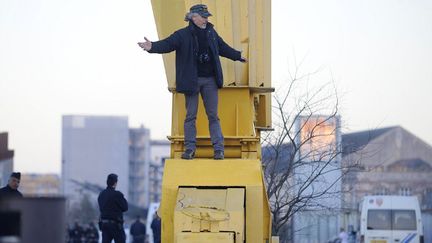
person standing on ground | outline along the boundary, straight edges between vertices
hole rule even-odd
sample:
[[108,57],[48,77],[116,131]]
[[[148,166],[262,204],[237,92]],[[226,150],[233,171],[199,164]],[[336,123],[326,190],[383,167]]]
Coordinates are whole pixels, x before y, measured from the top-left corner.
[[247,62],[246,58],[241,56],[241,52],[234,49],[225,43],[208,20],[208,17],[212,16],[205,4],[198,4],[191,7],[185,18],[189,23],[187,27],[177,30],[169,37],[160,41],[152,42],[145,38],[145,42],[139,42],[138,44],[141,48],[150,53],[168,53],[176,50],[176,91],[185,95],[186,111],[186,117],[184,123],[184,134],[185,150],[181,157],[184,159],[193,159],[195,155],[196,145],[196,118],[198,107],[199,94],[201,94],[209,122],[210,135],[214,150],[214,159],[220,160],[224,158],[224,138],[222,132],[218,115],[218,89],[222,88],[223,84],[222,68],[219,56],[225,57],[235,61]]
[[153,233],[153,239],[154,243],[161,243],[161,220],[159,216],[155,213],[151,224],[151,228]]
[[115,243],[125,243],[126,238],[123,226],[123,212],[126,212],[128,209],[128,202],[120,191],[115,190],[117,185],[118,177],[116,174],[109,174],[107,178],[107,188],[105,189],[99,194],[98,201],[100,212],[100,220],[99,224],[102,232],[102,243],[110,243],[114,239]]
[[130,234],[131,234],[133,239],[133,243],[144,243],[146,238],[146,226],[140,221],[140,217],[139,214],[136,218],[136,220],[131,226],[130,230]]

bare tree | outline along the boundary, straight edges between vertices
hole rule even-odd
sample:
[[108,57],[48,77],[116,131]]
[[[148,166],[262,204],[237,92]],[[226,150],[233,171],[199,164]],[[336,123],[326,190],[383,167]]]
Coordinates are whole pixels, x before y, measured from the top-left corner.
[[[357,162],[341,165],[341,158],[342,150],[340,145],[341,131],[339,112],[339,98],[333,80],[323,85],[313,88],[309,87],[310,81],[321,73],[321,69],[301,75],[300,74],[301,63],[295,66],[293,72],[289,72],[289,81],[279,89],[273,98],[273,113],[275,118],[274,131],[264,134],[262,141],[264,174],[273,217],[273,234],[280,235],[282,243],[285,237],[280,234],[285,231],[287,224],[296,213],[306,210],[320,210],[331,209],[335,197],[341,197],[341,177],[352,168],[357,166]],[[305,89],[307,92],[298,92]]]

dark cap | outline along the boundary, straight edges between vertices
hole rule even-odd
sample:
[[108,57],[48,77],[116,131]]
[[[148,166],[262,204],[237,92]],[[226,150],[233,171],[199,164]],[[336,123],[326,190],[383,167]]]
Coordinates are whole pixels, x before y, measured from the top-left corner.
[[112,186],[118,181],[118,177],[117,175],[112,173],[113,174],[109,174],[107,178],[107,184],[108,186]]
[[209,12],[208,13],[208,9],[207,5],[201,4],[195,4],[197,5],[193,5],[190,9],[190,13],[196,13],[203,17],[208,17],[213,15]]
[[13,172],[10,177],[13,177],[19,180],[20,180],[21,176],[21,173],[19,172]]

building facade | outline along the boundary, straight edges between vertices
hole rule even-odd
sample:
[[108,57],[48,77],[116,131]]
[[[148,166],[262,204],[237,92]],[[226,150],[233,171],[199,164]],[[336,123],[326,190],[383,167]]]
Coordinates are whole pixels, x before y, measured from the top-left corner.
[[343,149],[343,164],[358,162],[359,168],[355,170],[351,170],[343,179],[344,194],[344,226],[349,226],[355,230],[359,230],[359,208],[362,198],[367,195],[390,195],[417,196],[419,200],[422,211],[425,238],[425,242],[432,242],[432,147],[413,134],[401,127],[397,126],[342,135]]
[[8,133],[4,132],[0,133],[0,187],[2,187],[6,185],[10,176],[13,171],[14,166],[13,165],[14,151],[9,149],[8,144]]
[[129,137],[128,118],[119,116],[93,116],[65,115],[62,120],[62,194],[67,197],[69,206],[74,203],[79,202],[84,192],[92,196],[92,201],[96,202],[97,190],[90,191],[85,188],[105,188],[107,175],[111,173],[117,174],[119,178],[117,189],[123,192],[123,194],[128,198],[129,184]]
[[149,183],[150,179],[148,175],[149,175],[150,163],[150,130],[142,126],[139,128],[133,128],[129,130],[129,202],[130,202],[140,207],[148,208],[149,204]]
[[170,157],[170,142],[167,140],[151,140],[151,160],[149,177],[150,181],[149,190],[149,199],[151,203],[156,203],[160,202],[161,198],[162,180],[164,164],[166,159]]
[[[269,200],[276,215],[272,215],[277,224],[281,243],[293,242],[298,243],[316,243],[327,242],[334,239],[338,235],[342,214],[342,205],[341,178],[342,174],[341,159],[341,147],[340,118],[336,116],[308,116],[300,117],[295,121],[293,131],[288,135],[282,133],[277,136],[283,136],[284,140],[280,137],[275,138],[276,142],[262,148],[262,158],[265,178],[269,188],[274,191],[269,196]],[[286,217],[287,222],[280,221]]]
[[333,117],[316,115],[312,116],[299,117],[296,123],[296,129],[295,133],[298,133],[296,144],[298,149],[295,160],[299,162],[295,167],[293,177],[293,184],[296,185],[296,192],[300,192],[297,198],[314,201],[295,214],[292,220],[292,226],[293,238],[295,243],[313,243],[326,242],[333,239],[338,235],[339,229],[341,223],[342,201],[342,190],[341,179],[342,175],[341,158],[341,145],[340,116]]

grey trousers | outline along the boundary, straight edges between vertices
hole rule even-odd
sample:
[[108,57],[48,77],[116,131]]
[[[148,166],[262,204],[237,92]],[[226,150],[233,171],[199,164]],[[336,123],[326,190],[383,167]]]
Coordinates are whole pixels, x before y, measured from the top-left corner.
[[199,92],[195,94],[189,95],[185,95],[186,111],[186,117],[184,123],[185,145],[186,149],[189,149],[195,151],[196,147],[196,117],[198,108],[199,94],[201,94],[204,105],[209,123],[209,128],[211,140],[215,151],[224,151],[224,139],[222,133],[219,119],[218,114],[218,88],[214,77],[199,77],[198,80]]

